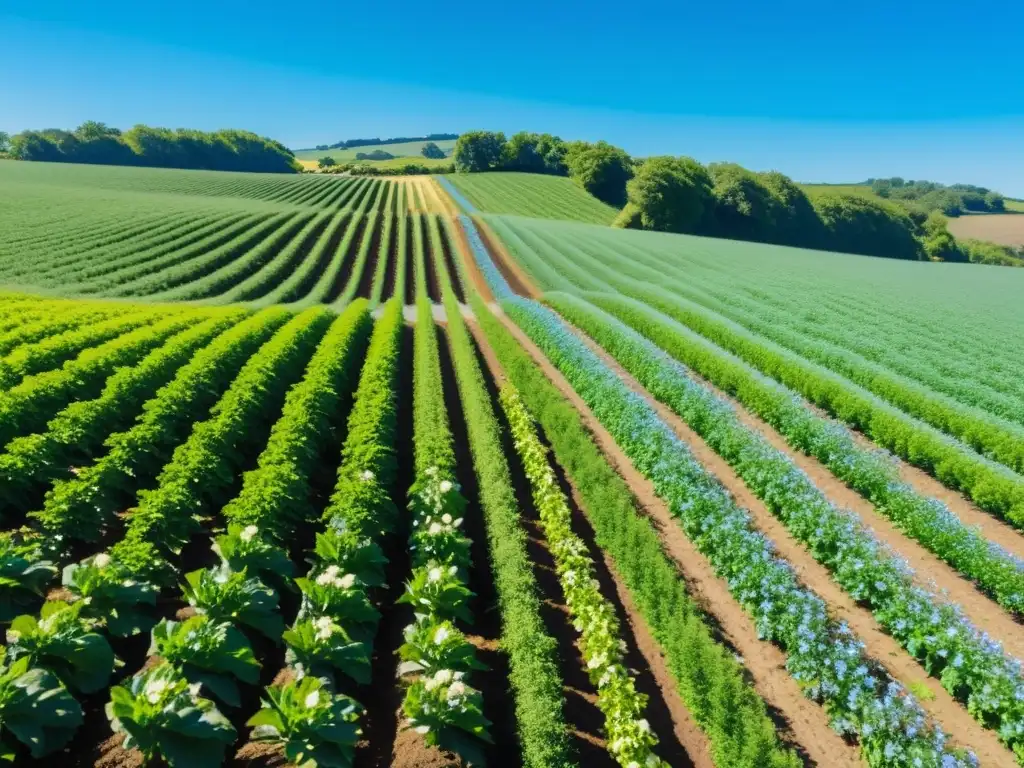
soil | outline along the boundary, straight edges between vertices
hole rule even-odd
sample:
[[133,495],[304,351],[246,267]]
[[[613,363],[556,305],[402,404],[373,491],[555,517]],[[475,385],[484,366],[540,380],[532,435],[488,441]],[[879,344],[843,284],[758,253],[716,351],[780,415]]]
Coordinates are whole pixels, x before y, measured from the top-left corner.
[[283,768],[289,765],[280,745],[251,741],[244,744],[236,753],[228,764],[234,767],[241,768]]
[[1019,213],[1006,213],[1002,214],[971,214],[948,219],[948,231],[958,239],[971,238],[994,242],[1005,245],[1016,246],[1024,246],[1024,216]]
[[866,654],[881,664],[891,676],[905,686],[926,687],[932,694],[929,701],[919,696],[920,705],[944,727],[952,742],[973,749],[984,764],[1012,764],[1013,756],[999,741],[994,732],[984,728],[969,715],[966,709],[950,696],[935,679],[930,679],[913,658],[903,650],[893,638],[884,633],[868,610],[860,606],[834,582],[826,568],[816,562],[803,546],[746,486],[724,459],[716,453],[670,409],[657,401],[607,353],[578,329],[573,329],[633,391],[643,396],[687,446],[698,461],[721,482],[741,507],[749,512],[754,525],[774,543],[778,555],[792,565],[801,582],[829,604],[830,614],[838,621],[845,621],[864,643]]
[[657,496],[651,483],[635,469],[629,460],[571,386],[524,333],[494,306],[496,315],[560,391],[577,410],[598,446],[635,494],[639,507],[649,518],[660,535],[667,554],[674,560],[691,594],[718,626],[722,639],[736,651],[750,675],[755,689],[765,701],[775,718],[781,737],[800,749],[807,761],[820,766],[861,766],[858,750],[830,729],[825,710],[803,696],[797,684],[785,669],[785,656],[780,649],[759,639],[753,622],[729,593],[726,582],[715,575],[709,563],[692,545],[673,518],[666,504]]
[[515,260],[508,252],[499,238],[495,237],[485,222],[475,216],[474,221],[483,242],[497,267],[511,288],[515,293],[535,299],[541,297],[541,292],[534,287],[530,279]]

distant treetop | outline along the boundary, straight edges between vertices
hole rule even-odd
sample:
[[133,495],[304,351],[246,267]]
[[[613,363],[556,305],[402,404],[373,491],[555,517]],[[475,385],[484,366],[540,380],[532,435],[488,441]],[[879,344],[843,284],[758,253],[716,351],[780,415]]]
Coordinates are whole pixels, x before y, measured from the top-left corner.
[[332,149],[349,149],[357,147],[371,146],[429,141],[433,142],[455,140],[459,138],[459,133],[434,133],[424,136],[408,137],[376,138],[354,139],[342,141],[332,144],[317,145],[315,149],[320,151]]

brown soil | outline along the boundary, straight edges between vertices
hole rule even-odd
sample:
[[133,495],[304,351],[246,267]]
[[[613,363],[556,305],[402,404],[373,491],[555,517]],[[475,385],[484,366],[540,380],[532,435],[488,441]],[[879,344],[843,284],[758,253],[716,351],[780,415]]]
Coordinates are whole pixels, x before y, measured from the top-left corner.
[[676,563],[690,593],[719,625],[724,641],[731,645],[741,657],[757,691],[777,716],[781,735],[802,749],[809,761],[821,766],[861,766],[857,748],[847,743],[829,727],[828,719],[823,709],[803,696],[798,686],[785,669],[785,656],[776,646],[759,640],[753,621],[733,599],[724,580],[718,578],[707,561],[692,545],[673,518],[666,504],[657,496],[651,483],[639,473],[572,387],[525,334],[495,307],[496,315],[559,390],[578,411],[598,446],[631,488],[642,508],[659,532],[667,552]]
[[477,216],[473,218],[482,240],[497,267],[513,291],[518,294],[532,298],[539,298],[542,293],[533,286],[530,279],[507,250],[502,242],[493,233],[485,222]]
[[1002,643],[1007,651],[1018,658],[1024,657],[1024,633],[1016,619],[987,596],[969,580],[912,539],[901,532],[868,501],[837,478],[819,461],[790,447],[783,436],[762,420],[748,411],[737,401],[691,371],[690,376],[734,407],[741,422],[760,433],[773,447],[787,455],[797,466],[807,474],[818,489],[836,506],[852,510],[868,525],[876,536],[908,562],[914,570],[915,583],[926,589],[938,589],[950,600],[958,603],[968,618]]
[[450,217],[454,217],[459,214],[459,210],[454,202],[433,176],[427,178],[427,186],[436,204],[436,211]]
[[932,694],[931,700],[919,699],[923,708],[943,726],[953,742],[973,748],[983,763],[1000,764],[1013,760],[1012,754],[1000,744],[994,732],[985,729],[933,679],[929,679],[915,660],[901,648],[893,638],[884,633],[868,610],[861,607],[834,582],[825,567],[817,563],[804,547],[747,487],[725,460],[716,453],[670,409],[657,401],[607,353],[578,329],[574,330],[630,388],[645,398],[690,450],[696,459],[721,482],[741,507],[748,511],[755,526],[774,543],[778,555],[792,565],[801,582],[829,604],[830,614],[838,621],[845,621],[864,643],[867,655],[882,664],[892,677],[906,686],[926,686]]
[[94,768],[140,768],[144,765],[143,754],[137,750],[125,750],[122,745],[125,738],[123,734],[113,735],[101,742],[97,749],[98,757],[94,764]]
[[965,215],[948,219],[948,231],[958,239],[971,238],[984,240],[1012,246],[1024,246],[1024,215],[1017,213],[1007,213],[1003,214],[977,214]]
[[251,741],[244,744],[236,753],[228,764],[234,767],[241,768],[283,768],[289,764],[280,745]]
[[443,751],[435,747],[427,746],[422,736],[409,729],[402,729],[396,738],[390,764],[391,768],[453,768],[462,764],[455,755]]

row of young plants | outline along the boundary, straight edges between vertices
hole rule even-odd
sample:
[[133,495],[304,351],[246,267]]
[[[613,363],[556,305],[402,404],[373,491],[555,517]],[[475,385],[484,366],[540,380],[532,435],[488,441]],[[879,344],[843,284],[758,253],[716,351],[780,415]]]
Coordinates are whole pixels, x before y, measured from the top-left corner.
[[46,495],[42,509],[29,514],[42,528],[48,539],[91,542],[99,540],[116,518],[116,513],[132,504],[136,489],[147,487],[170,459],[175,448],[189,436],[194,422],[205,415],[228,387],[247,360],[292,314],[280,308],[271,308],[255,314],[230,328],[201,350],[146,402],[138,419],[128,430],[109,435],[103,443],[104,453],[93,462],[77,468],[71,477],[57,481]]
[[336,484],[322,517],[323,530],[318,533],[308,575],[294,580],[303,597],[296,619],[284,636],[288,649],[286,660],[291,670],[288,683],[268,688],[262,709],[250,720],[254,738],[283,745],[287,757],[296,764],[347,767],[352,766],[364,707],[338,690],[341,676],[362,684],[370,682],[370,658],[380,616],[375,600],[378,587],[384,586],[386,560],[382,545],[398,524],[397,510],[391,497],[397,478],[397,390],[401,359],[402,305],[392,300],[374,327],[349,417]]
[[859,446],[849,430],[833,420],[818,415],[804,399],[678,323],[635,300],[620,296],[585,294],[586,299],[658,344],[666,352],[739,400],[747,408],[775,428],[791,446],[821,461],[832,473],[871,502],[877,510],[904,532],[979,586],[1007,610],[1024,614],[1024,562],[962,522],[941,500],[922,496],[899,478],[891,453]]
[[130,251],[120,258],[87,263],[74,275],[65,275],[60,285],[64,291],[88,295],[94,294],[124,296],[138,295],[146,286],[163,284],[164,278],[172,278],[184,272],[179,266],[209,255],[198,263],[208,263],[224,252],[238,253],[241,245],[256,242],[257,235],[272,231],[273,223],[285,220],[283,215],[275,217],[272,210],[226,218],[200,230],[194,231],[180,241],[150,250]]
[[11,440],[0,455],[0,513],[14,509],[26,511],[41,503],[44,489],[58,479],[68,477],[69,469],[86,461],[96,453],[106,437],[129,428],[143,405],[198,352],[222,332],[246,316],[243,310],[212,311],[207,319],[174,335],[135,365],[122,367],[107,379],[101,392],[94,399],[73,401],[55,415],[43,430]]
[[207,314],[200,309],[176,314],[164,319],[136,328],[94,347],[86,348],[61,367],[28,376],[19,383],[0,394],[0,446],[5,446],[16,436],[32,433],[43,427],[53,414],[74,399],[91,399],[102,389],[107,378],[119,367],[133,365],[171,336],[202,320]]
[[761,434],[741,423],[733,407],[693,380],[679,363],[638,333],[580,299],[563,294],[548,294],[547,300],[564,317],[596,340],[658,399],[668,404],[736,470],[738,475],[854,599],[867,605],[877,620],[953,696],[963,702],[978,721],[997,731],[1001,740],[1024,758],[1024,683],[1020,661],[1006,655],[999,644],[968,621],[957,604],[944,602],[914,584],[909,567],[890,552],[853,513],[836,508],[787,455],[771,446]]
[[[194,614],[180,622],[164,620],[154,628],[150,654],[160,662],[144,669],[113,692],[108,711],[115,729],[127,733],[126,746],[138,746],[147,760],[158,754],[172,766],[216,766],[222,764],[225,749],[236,740],[236,731],[214,707],[238,708],[242,702],[238,685],[255,686],[260,680],[260,667],[247,636],[257,632],[276,644],[284,640],[294,652],[294,630],[286,632],[278,604],[281,590],[291,588],[294,569],[287,547],[289,537],[313,516],[309,474],[323,457],[352,388],[371,325],[365,305],[357,306],[333,321],[312,355],[302,380],[287,392],[284,407],[257,462],[257,468],[245,474],[242,491],[220,511],[228,531],[214,540],[217,565],[187,574],[181,592]],[[300,683],[301,716],[279,736],[287,758],[297,763],[333,765],[305,745],[305,738],[344,724],[323,722],[311,729],[310,718],[322,718],[332,705],[327,699],[318,707],[306,707],[304,701],[321,686]],[[195,725],[181,710],[167,708],[166,690],[185,703],[186,687],[194,705],[203,708],[203,725]],[[294,683],[269,691],[270,702],[294,697]],[[325,314],[316,310],[306,313],[317,326]],[[252,719],[269,720],[266,713]],[[209,697],[205,706],[199,694]]]
[[437,332],[424,282],[423,265],[417,264],[417,319],[414,334],[414,389],[413,393],[415,478],[409,490],[411,574],[399,602],[411,605],[414,620],[405,628],[399,670],[407,685],[402,709],[410,728],[423,735],[427,744],[455,752],[470,765],[484,765],[484,744],[492,741],[480,691],[469,685],[469,675],[485,667],[477,660],[474,647],[455,623],[473,624],[470,602],[474,594],[467,585],[472,564],[471,543],[462,530],[467,503],[457,482],[455,453],[446,414]]
[[[371,248],[380,241],[381,211],[385,192],[394,186],[390,184],[379,188],[371,203],[369,196],[359,209],[362,220],[361,239],[353,261],[349,264],[346,251],[345,258],[336,260],[330,271],[335,283],[340,287],[342,274],[347,274],[343,287],[332,303],[336,309],[343,307],[354,298],[365,282],[370,278],[364,276],[371,258]],[[311,295],[314,300],[321,300],[325,293]],[[378,243],[378,258],[381,247]],[[325,295],[330,299],[330,294]]]
[[370,291],[370,297],[371,306],[376,306],[383,301],[389,267],[389,261],[393,251],[398,252],[392,240],[396,237],[397,219],[395,212],[400,200],[404,199],[404,184],[387,184],[387,196],[380,214],[382,221],[378,249],[376,254],[375,269]]
[[637,512],[638,503],[629,488],[601,452],[577,412],[539,368],[525,350],[477,296],[469,299],[489,342],[508,377],[538,421],[558,461],[578,491],[598,546],[606,552],[663,653],[685,706],[709,739],[715,764],[724,768],[763,766],[767,768],[793,768],[804,763],[793,750],[781,743],[763,700],[751,686],[744,669],[731,650],[716,639],[716,631],[689,594],[675,564],[662,549],[659,535],[649,520]]
[[761,372],[803,396],[849,426],[862,432],[875,442],[912,464],[927,471],[948,487],[962,491],[983,509],[1004,518],[1017,528],[1024,529],[1024,479],[1007,468],[978,454],[962,443],[917,420],[824,368],[816,365],[724,318],[715,316],[713,311],[682,298],[668,288],[674,287],[664,274],[629,260],[629,273],[638,279],[627,278],[593,258],[585,264],[621,292],[657,309],[740,358]]
[[808,336],[765,317],[760,317],[743,306],[743,302],[721,302],[719,311],[754,332],[779,344],[803,358],[821,365],[870,392],[904,412],[963,442],[979,453],[1003,464],[1018,473],[1024,472],[1024,427],[993,415],[978,407],[965,404],[896,373],[830,342]]
[[30,308],[20,306],[25,302],[12,302],[8,311],[4,313],[4,330],[0,336],[0,355],[5,356],[21,346],[38,342],[46,338],[111,316],[115,312],[124,308],[98,302],[91,302],[80,305],[76,302],[64,302],[54,303],[34,302]]
[[544,535],[554,558],[559,579],[575,629],[580,635],[580,647],[590,680],[597,688],[597,706],[603,712],[609,751],[621,766],[655,768],[669,765],[656,756],[657,737],[644,717],[648,697],[636,690],[635,678],[625,664],[625,645],[614,607],[602,594],[594,572],[594,562],[584,542],[573,532],[571,513],[564,495],[558,486],[557,479],[547,460],[547,451],[538,439],[532,419],[514,386],[506,384],[499,392],[499,400],[508,421],[515,447],[523,463]]
[[825,601],[801,585],[789,564],[775,556],[771,542],[755,530],[749,516],[702,466],[642,397],[634,393],[549,310],[529,300],[516,298],[503,301],[503,308],[557,366],[641,472],[650,479],[698,550],[707,557],[716,573],[727,581],[730,592],[753,618],[762,637],[779,645],[787,655],[787,669],[809,698],[824,704],[835,731],[859,738],[863,759],[874,766],[975,766],[975,756],[950,748],[940,727],[929,720],[915,699],[863,652],[863,643],[843,624],[829,618]]
[[183,310],[177,307],[162,313],[148,307],[134,307],[118,315],[66,330],[33,343],[20,346],[0,359],[0,391],[9,390],[27,376],[58,367],[87,349],[171,314],[178,314]]
[[509,664],[509,683],[513,692],[522,763],[527,768],[568,768],[579,765],[571,745],[563,708],[564,700],[556,640],[548,633],[542,618],[539,591],[527,549],[500,429],[474,345],[451,284],[452,277],[439,253],[434,255],[434,264],[447,317],[447,337],[478,487],[501,618],[501,643]]
[[[154,623],[146,608],[154,605],[160,587],[143,579],[137,563],[125,562],[104,551],[64,569],[65,598],[46,601],[37,617],[28,613],[14,618],[7,636],[9,658],[26,668],[21,674],[40,672],[47,679],[57,680],[76,694],[90,694],[105,688],[117,662],[105,633],[122,637],[140,633]],[[221,735],[234,731],[209,700],[198,697],[198,687],[179,686],[161,664],[132,682],[133,691],[115,687],[112,692],[119,718],[130,718],[126,707],[147,710],[152,718],[176,712],[181,729],[164,740],[172,743],[160,746],[164,754],[184,766],[209,759],[210,740],[203,737],[207,729]],[[41,594],[57,567],[43,558],[38,539],[19,544],[7,538],[4,556],[5,572],[14,576],[23,592]],[[77,720],[65,714],[54,723],[62,729],[44,744],[28,741],[32,755],[43,755],[69,741],[80,720],[80,707],[71,699],[66,711],[79,713]],[[139,746],[148,757],[156,747],[158,735],[142,733],[126,747]],[[234,658],[248,665],[252,653],[233,635]],[[63,535],[43,536],[48,550],[64,554]],[[162,622],[154,632],[154,646],[160,637],[170,643],[169,630],[175,626]],[[210,627],[202,618],[190,624],[191,640]],[[187,649],[191,654],[199,651],[198,643]],[[228,631],[220,625],[215,634],[223,635]],[[17,598],[6,590],[5,598]]]

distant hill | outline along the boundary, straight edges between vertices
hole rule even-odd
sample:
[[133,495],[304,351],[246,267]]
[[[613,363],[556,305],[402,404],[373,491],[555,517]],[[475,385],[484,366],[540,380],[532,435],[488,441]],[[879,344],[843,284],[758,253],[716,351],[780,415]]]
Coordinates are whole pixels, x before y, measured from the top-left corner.
[[357,153],[371,153],[378,150],[386,152],[395,157],[416,157],[423,160],[421,152],[426,143],[433,141],[447,156],[451,156],[455,143],[455,139],[437,140],[425,139],[396,143],[383,143],[375,145],[360,145],[347,148],[309,149],[295,151],[295,158],[301,161],[314,161],[326,156],[330,156],[338,162],[355,162]]

